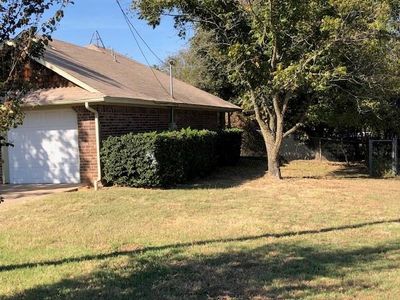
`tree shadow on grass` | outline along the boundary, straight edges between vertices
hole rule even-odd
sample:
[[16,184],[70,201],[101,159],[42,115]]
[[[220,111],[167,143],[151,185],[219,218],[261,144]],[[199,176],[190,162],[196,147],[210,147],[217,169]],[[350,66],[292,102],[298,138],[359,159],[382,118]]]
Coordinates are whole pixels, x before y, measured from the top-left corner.
[[[355,249],[327,248],[284,242],[247,249],[237,249],[210,255],[189,256],[177,249],[161,252],[154,252],[141,255],[129,256],[125,262],[117,268],[106,264],[94,272],[86,276],[63,280],[53,285],[45,285],[26,290],[19,294],[5,299],[171,299],[240,299],[303,298],[307,296],[338,295],[348,294],[355,295],[361,290],[377,287],[378,283],[361,276],[365,272],[381,271],[399,267],[399,262],[385,260],[385,256],[400,249],[400,245],[396,243]],[[346,278],[350,268],[352,275]]]
[[266,174],[267,166],[265,159],[259,158],[242,157],[237,165],[233,166],[221,167],[205,178],[200,179],[196,179],[191,182],[184,184],[178,185],[177,189],[208,189],[206,188],[220,189],[229,188],[241,185],[245,183],[262,177]]
[[341,164],[340,168],[334,171],[329,173],[328,175],[336,177],[347,178],[366,178],[370,177],[368,172],[368,168],[363,164],[359,163],[355,164]]
[[[370,178],[367,167],[361,163],[352,163],[348,164],[340,162],[324,162],[312,161],[312,164],[317,164],[321,163],[321,165],[329,165],[331,169],[336,168],[330,171],[329,170],[319,171],[317,170],[313,172],[309,170],[304,171],[307,175],[302,174],[299,170],[295,170],[295,175],[291,174],[288,176],[284,176],[285,179],[313,179],[317,180],[342,179],[363,179]],[[311,174],[314,173],[321,173],[319,174]]]
[[[267,163],[265,158],[258,158],[242,157],[236,166],[224,167],[219,168],[214,172],[205,178],[201,179],[196,179],[187,184],[178,185],[176,188],[181,189],[222,189],[235,187],[260,178],[266,175],[267,169]],[[367,167],[361,163],[351,163],[353,164],[337,163],[332,162],[329,163],[332,167],[337,166],[336,170],[332,171],[326,170],[323,174],[317,175],[322,171],[314,170],[300,170],[301,166],[294,170],[285,170],[285,163],[282,167],[283,179],[312,179],[316,180],[341,179],[361,179],[370,178]],[[310,161],[311,166],[317,163],[317,161]],[[326,162],[321,163],[326,165]]]
[[[21,269],[55,267],[72,263],[80,263],[88,260],[101,262],[102,267],[88,275],[64,280],[51,285],[44,285],[26,290],[18,294],[4,299],[145,299],[229,299],[228,297],[242,299],[255,298],[259,299],[280,298],[300,298],[316,295],[326,295],[330,293],[346,293],[355,294],[363,289],[374,288],[377,283],[356,276],[368,272],[379,272],[400,267],[399,260],[388,260],[388,254],[399,253],[400,243],[396,242],[369,247],[349,248],[325,247],[284,241],[253,248],[244,248],[244,244],[231,244],[219,253],[208,255],[204,254],[190,255],[185,251],[194,246],[205,246],[217,243],[245,242],[270,237],[277,238],[312,234],[358,228],[378,224],[399,223],[400,220],[386,220],[313,230],[214,240],[210,240],[153,247],[53,261],[4,266],[0,267],[0,271],[15,271]],[[349,271],[352,275],[350,279],[344,278]],[[117,268],[115,260],[119,261]]]
[[258,235],[237,237],[231,238],[214,239],[172,244],[157,246],[152,246],[130,250],[115,251],[115,252],[77,257],[68,258],[57,260],[53,260],[37,262],[30,262],[21,264],[9,265],[0,265],[0,272],[29,268],[45,266],[56,266],[68,263],[88,261],[93,260],[103,260],[120,256],[124,256],[135,255],[148,252],[183,249],[194,246],[205,246],[218,243],[245,242],[253,241],[268,238],[281,238],[326,233],[366,227],[376,225],[400,223],[400,219],[390,219],[386,220],[378,220],[355,224],[349,224],[340,226],[306,230],[300,231],[291,231],[279,233],[267,233]]

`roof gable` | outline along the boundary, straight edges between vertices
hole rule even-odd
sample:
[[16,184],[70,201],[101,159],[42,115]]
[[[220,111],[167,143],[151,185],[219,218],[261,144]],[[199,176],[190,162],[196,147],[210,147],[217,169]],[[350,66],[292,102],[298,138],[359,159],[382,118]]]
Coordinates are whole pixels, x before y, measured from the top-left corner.
[[36,89],[44,89],[57,88],[72,87],[76,86],[75,84],[48,68],[40,64],[33,59],[24,65],[18,76],[23,82]]
[[125,103],[129,102],[129,99],[152,103],[171,105],[181,105],[206,107],[224,110],[239,110],[240,108],[215,96],[176,79],[174,79],[174,98],[171,98],[168,91],[170,79],[168,75],[148,67],[124,56],[119,54],[112,55],[111,51],[105,49],[95,48],[86,48],[55,40],[48,45],[43,58],[39,62],[87,91],[102,95],[106,98],[111,98],[115,101],[122,99]]

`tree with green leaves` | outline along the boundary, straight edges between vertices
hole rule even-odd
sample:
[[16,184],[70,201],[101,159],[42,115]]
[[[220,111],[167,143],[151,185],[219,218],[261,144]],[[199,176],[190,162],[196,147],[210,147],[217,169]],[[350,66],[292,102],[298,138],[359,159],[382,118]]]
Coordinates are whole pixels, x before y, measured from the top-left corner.
[[182,50],[177,53],[166,58],[164,63],[157,67],[167,73],[169,72],[169,63],[172,61],[174,65],[173,69],[174,77],[229,101],[234,102],[238,102],[238,95],[234,84],[229,81],[229,74],[226,68],[227,63],[226,58],[220,55],[217,45],[213,41],[213,36],[208,32],[198,29],[190,40],[188,47]]
[[[7,145],[4,135],[10,128],[16,127],[22,123],[23,119],[23,115],[20,105],[20,101],[25,91],[22,83],[18,75],[23,65],[32,57],[40,57],[47,42],[51,39],[51,35],[56,28],[63,15],[64,8],[74,1],[68,0],[34,0],[30,1],[18,0],[0,0],[0,54],[1,58],[0,75],[0,146]],[[50,14],[50,17],[45,18],[44,14]]]
[[185,35],[187,24],[192,24],[211,35],[220,55],[226,59],[230,80],[240,92],[244,105],[251,105],[263,136],[267,150],[268,174],[276,178],[281,178],[278,158],[283,139],[302,127],[307,119],[313,115],[313,110],[331,96],[344,95],[353,101],[359,108],[372,111],[384,103],[399,91],[399,75],[397,70],[399,65],[399,22],[400,0],[394,0],[306,0],[302,1],[292,0],[197,0],[133,0],[132,8],[153,27],[160,24],[162,16],[172,16],[181,36]]

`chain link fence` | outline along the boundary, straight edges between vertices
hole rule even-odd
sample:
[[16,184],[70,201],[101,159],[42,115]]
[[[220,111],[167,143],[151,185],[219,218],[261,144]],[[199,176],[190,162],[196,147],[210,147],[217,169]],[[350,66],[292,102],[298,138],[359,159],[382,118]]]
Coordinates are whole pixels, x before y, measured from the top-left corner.
[[387,140],[377,139],[370,139],[368,145],[369,145],[368,149],[369,153],[368,158],[368,163],[370,175],[376,177],[388,177],[392,176],[399,175],[400,167],[399,156],[400,158],[400,149],[399,140],[396,138]]

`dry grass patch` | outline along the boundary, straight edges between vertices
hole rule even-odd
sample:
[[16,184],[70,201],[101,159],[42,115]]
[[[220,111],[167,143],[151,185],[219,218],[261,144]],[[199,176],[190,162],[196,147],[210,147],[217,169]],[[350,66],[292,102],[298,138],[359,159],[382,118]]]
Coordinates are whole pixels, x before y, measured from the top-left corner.
[[155,190],[116,188],[105,189],[97,193],[91,191],[54,195],[38,200],[4,207],[0,215],[0,294],[3,299],[85,299],[92,298],[127,299],[251,299],[292,298],[324,299],[331,298],[360,298],[365,299],[392,298],[400,293],[400,181],[392,179],[388,180],[368,179],[362,167],[356,165],[348,167],[342,164],[296,161],[283,168],[284,181],[277,182],[263,177],[264,162],[245,159],[238,167],[221,170],[206,180],[168,190]]

